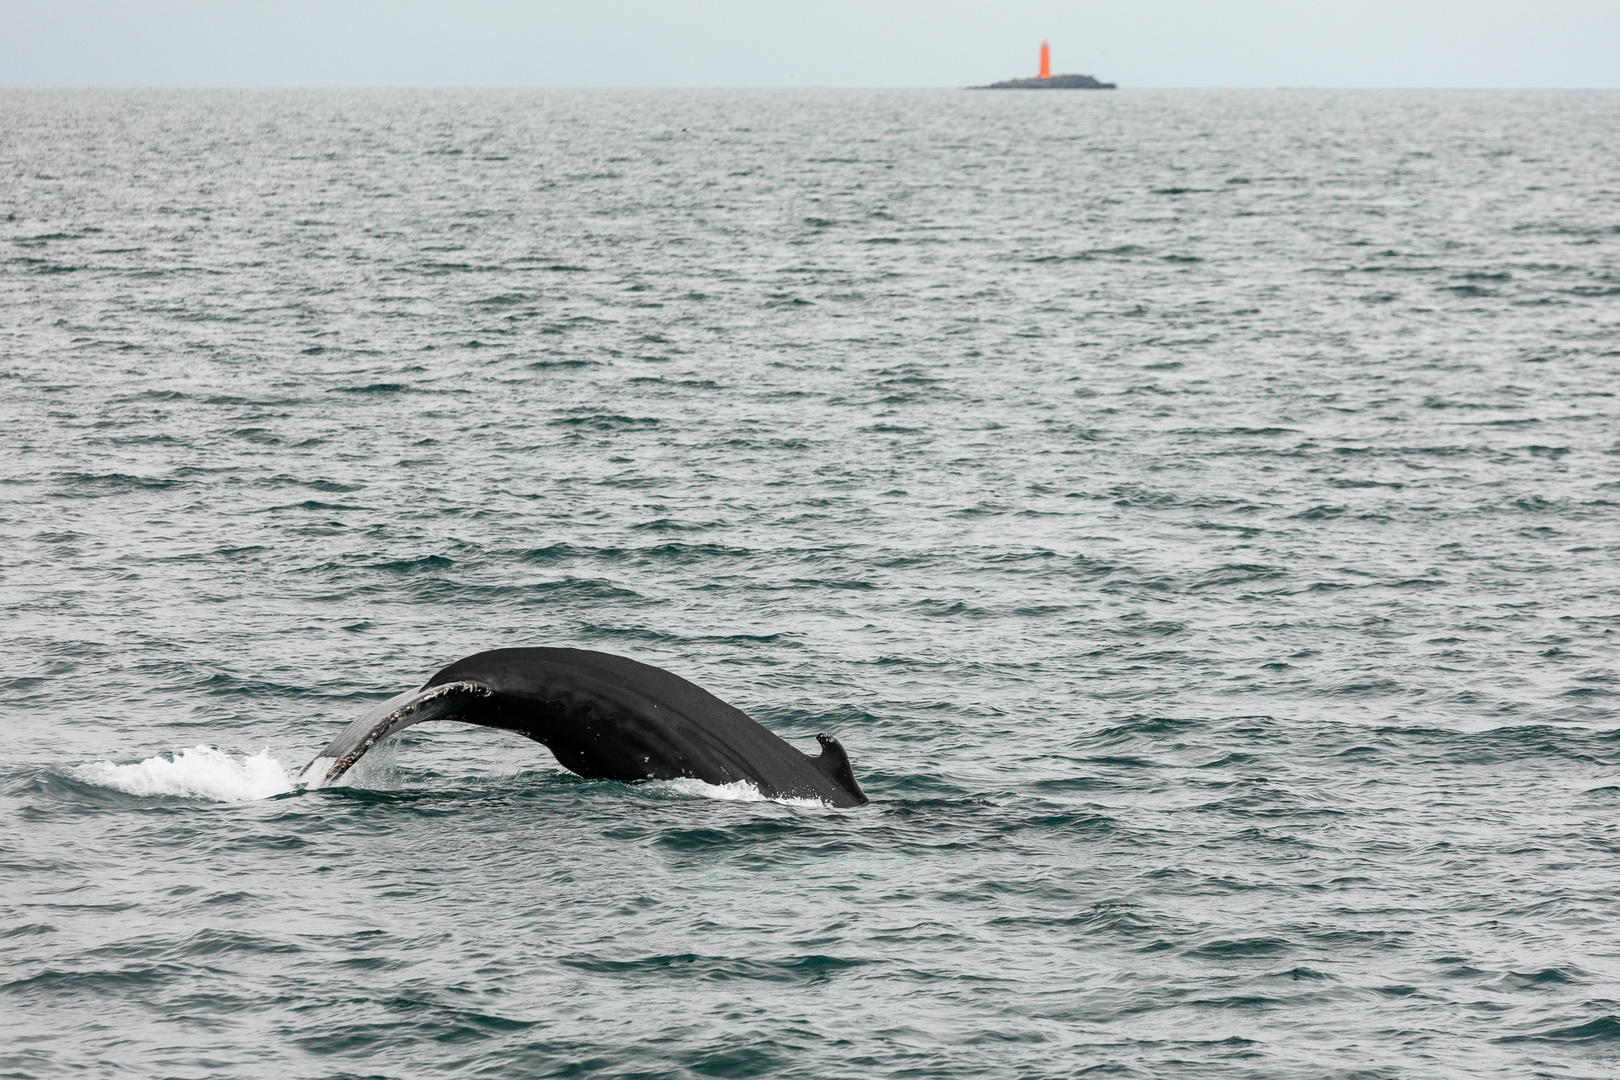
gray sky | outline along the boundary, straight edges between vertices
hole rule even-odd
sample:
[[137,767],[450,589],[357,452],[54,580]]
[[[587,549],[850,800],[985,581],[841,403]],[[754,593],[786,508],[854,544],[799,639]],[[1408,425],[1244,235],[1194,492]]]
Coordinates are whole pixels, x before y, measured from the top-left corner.
[[954,86],[1034,73],[1040,39],[1051,39],[1055,72],[1085,72],[1129,86],[1534,87],[1620,87],[1620,0],[1155,0],[990,2],[961,0],[819,0],[809,3],[732,0],[188,0],[0,0],[0,86]]

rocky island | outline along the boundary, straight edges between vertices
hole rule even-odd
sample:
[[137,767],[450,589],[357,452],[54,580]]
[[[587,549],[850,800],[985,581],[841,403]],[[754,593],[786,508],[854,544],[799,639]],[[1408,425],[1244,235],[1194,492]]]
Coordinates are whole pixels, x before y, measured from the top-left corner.
[[1080,74],[1064,74],[1055,76],[1014,79],[994,83],[971,89],[1029,89],[1033,90],[1054,89],[1089,89],[1108,90],[1117,89],[1117,84],[1109,82],[1102,82],[1090,75]]
[[1049,44],[1044,40],[1040,46],[1039,73],[1036,77],[1011,79],[971,89],[1089,89],[1108,90],[1117,89],[1116,84],[1102,82],[1090,75],[1076,74],[1052,75],[1051,70],[1051,60]]

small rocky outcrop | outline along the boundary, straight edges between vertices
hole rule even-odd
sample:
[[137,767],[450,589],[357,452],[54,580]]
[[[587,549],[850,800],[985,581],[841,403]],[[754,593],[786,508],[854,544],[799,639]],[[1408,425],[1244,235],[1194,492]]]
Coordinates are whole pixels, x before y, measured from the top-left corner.
[[1118,88],[1115,83],[1100,82],[1091,75],[1077,74],[1053,75],[1048,78],[1025,78],[1008,80],[970,89],[1014,89],[1018,90],[1077,89],[1110,90]]

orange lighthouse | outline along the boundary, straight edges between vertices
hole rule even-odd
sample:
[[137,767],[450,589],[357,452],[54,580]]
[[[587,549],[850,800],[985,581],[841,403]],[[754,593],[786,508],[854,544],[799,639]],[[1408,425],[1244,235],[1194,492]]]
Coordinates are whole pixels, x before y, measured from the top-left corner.
[[1040,47],[1039,72],[1039,78],[1044,79],[1052,78],[1050,49],[1047,41],[1043,40]]

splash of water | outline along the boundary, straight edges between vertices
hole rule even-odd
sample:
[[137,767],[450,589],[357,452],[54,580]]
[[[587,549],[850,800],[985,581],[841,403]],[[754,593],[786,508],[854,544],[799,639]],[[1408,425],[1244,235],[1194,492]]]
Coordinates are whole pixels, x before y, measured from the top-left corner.
[[293,790],[293,782],[285,768],[266,751],[250,756],[235,757],[214,747],[200,745],[174,752],[171,756],[156,755],[134,764],[118,764],[108,761],[85,765],[75,769],[75,776],[85,781],[138,796],[164,796],[202,799],[220,802],[241,802],[272,797]]
[[665,780],[650,781],[637,786],[664,794],[670,794],[687,797],[699,797],[722,801],[751,802],[770,802],[792,806],[821,809],[828,808],[832,805],[816,798],[768,797],[746,779],[724,784],[712,784],[693,778],[676,778]]

